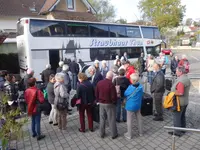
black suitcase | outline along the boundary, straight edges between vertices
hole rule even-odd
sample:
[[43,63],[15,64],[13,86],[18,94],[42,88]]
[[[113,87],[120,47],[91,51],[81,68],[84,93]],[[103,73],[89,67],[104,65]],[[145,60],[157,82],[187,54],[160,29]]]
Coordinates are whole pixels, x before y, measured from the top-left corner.
[[153,114],[153,99],[151,95],[146,93],[144,93],[142,101],[141,112],[142,116],[154,115]]
[[92,113],[93,121],[97,122],[98,124],[100,122],[99,109],[99,105],[94,105],[92,109]]

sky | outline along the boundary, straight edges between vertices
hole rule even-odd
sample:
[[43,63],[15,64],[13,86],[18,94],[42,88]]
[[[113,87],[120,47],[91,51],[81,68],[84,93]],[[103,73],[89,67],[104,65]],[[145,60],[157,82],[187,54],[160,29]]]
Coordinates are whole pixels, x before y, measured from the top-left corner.
[[[127,20],[128,22],[132,22],[136,20],[140,19],[141,15],[141,14],[137,6],[138,6],[138,2],[141,0],[110,0],[111,3],[115,6],[117,14],[116,19],[119,19],[120,17]],[[195,19],[200,18],[200,13],[199,9],[200,4],[200,0],[181,0],[182,4],[185,5],[186,5],[186,10],[185,17],[184,19],[188,18],[192,18]]]

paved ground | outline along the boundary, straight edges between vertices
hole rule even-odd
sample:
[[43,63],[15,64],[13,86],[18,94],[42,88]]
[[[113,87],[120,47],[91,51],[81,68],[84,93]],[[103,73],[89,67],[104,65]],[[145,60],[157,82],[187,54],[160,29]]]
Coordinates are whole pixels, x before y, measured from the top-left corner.
[[[111,150],[111,149],[115,150],[119,149],[128,150],[171,150],[171,140],[172,138],[163,127],[172,125],[171,114],[166,112],[164,117],[165,121],[161,122],[156,122],[152,121],[153,116],[148,116],[143,118],[144,130],[144,136],[140,138],[138,134],[137,123],[135,119],[133,128],[134,132],[134,136],[132,140],[128,140],[123,136],[126,131],[126,123],[119,123],[117,124],[119,135],[117,139],[112,140],[110,136],[109,130],[107,125],[106,131],[107,135],[104,139],[99,138],[98,126],[95,122],[95,132],[91,132],[87,131],[86,133],[80,133],[78,130],[79,126],[78,115],[75,111],[74,114],[67,117],[68,124],[67,125],[67,130],[61,132],[58,128],[48,124],[48,118],[44,116],[42,119],[42,132],[47,136],[44,140],[37,142],[37,140],[31,137],[30,126],[29,122],[24,128],[25,133],[23,139],[17,142],[12,142],[11,146],[17,146],[17,150],[77,150],[81,150],[85,149],[90,150],[97,150],[95,149],[101,150],[105,149],[106,150]],[[177,150],[200,150],[200,134],[194,133],[186,133],[186,135],[176,139],[176,146]],[[188,125],[191,126],[190,121],[189,121]]]

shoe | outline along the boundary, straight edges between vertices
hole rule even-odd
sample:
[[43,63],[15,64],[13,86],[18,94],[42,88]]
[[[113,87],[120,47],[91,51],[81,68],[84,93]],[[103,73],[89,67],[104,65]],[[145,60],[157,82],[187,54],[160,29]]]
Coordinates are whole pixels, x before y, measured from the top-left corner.
[[53,124],[53,126],[57,126],[59,124],[57,123],[55,124]]
[[123,122],[127,122],[127,120],[123,120]]
[[45,138],[45,135],[41,135],[37,137],[37,141],[39,141],[44,138]]
[[156,117],[152,119],[155,121],[163,121],[163,118],[161,117]]
[[34,138],[38,135],[35,134],[33,134],[32,137]]
[[180,137],[183,136],[181,134],[172,132],[168,132],[168,134],[173,135]]
[[124,134],[125,138],[126,138],[130,140],[131,140],[131,139],[130,135],[129,137],[127,133]]
[[159,115],[155,113],[152,115],[156,117]]
[[83,132],[84,133],[86,131],[79,128],[79,132]]
[[99,136],[103,139],[105,136],[106,135],[103,135]]
[[181,131],[182,134],[185,134],[187,132],[185,131]]
[[118,134],[114,136],[113,135],[112,139],[116,139],[118,136]]
[[89,128],[90,132],[94,132],[94,129],[90,129]]
[[116,122],[120,123],[120,120],[116,119]]
[[52,120],[51,122],[50,120],[49,124],[53,124]]
[[73,110],[71,109],[67,109],[68,112]]

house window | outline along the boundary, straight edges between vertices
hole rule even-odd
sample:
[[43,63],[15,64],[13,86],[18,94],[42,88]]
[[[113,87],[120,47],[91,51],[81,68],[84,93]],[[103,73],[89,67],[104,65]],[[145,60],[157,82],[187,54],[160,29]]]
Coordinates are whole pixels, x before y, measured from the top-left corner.
[[67,2],[67,8],[73,10],[74,10],[74,0],[66,0]]

